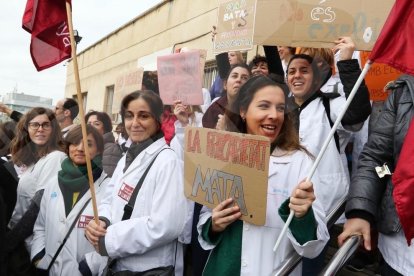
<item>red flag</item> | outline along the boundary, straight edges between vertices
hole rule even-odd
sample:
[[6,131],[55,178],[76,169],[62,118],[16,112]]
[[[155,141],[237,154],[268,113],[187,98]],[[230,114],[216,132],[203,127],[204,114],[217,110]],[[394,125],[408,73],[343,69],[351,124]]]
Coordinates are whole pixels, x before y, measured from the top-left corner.
[[385,23],[369,58],[372,61],[387,64],[399,70],[408,74],[414,75],[414,37],[412,31],[414,28],[414,0],[396,0],[396,1]]
[[[66,59],[71,57],[71,48],[65,0],[28,0],[27,2],[25,11],[23,16],[22,27],[31,34],[31,41],[30,50],[33,62],[38,71],[45,69],[57,64]],[[69,4],[71,0],[66,0]]]
[[414,187],[414,172],[413,168],[414,160],[414,120],[412,119],[401,150],[396,168],[392,176],[392,181],[394,185],[393,194],[395,205],[401,224],[403,228],[408,245],[410,246],[412,238],[414,238],[414,210],[411,204],[413,203]]

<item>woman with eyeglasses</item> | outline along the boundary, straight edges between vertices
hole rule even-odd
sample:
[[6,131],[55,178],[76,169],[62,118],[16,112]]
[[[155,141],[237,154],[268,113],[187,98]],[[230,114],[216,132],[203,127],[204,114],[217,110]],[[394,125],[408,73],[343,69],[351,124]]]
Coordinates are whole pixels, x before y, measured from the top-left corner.
[[[182,247],[178,241],[178,237],[183,230],[187,214],[187,202],[184,195],[184,179],[182,162],[177,155],[166,143],[161,127],[161,115],[163,111],[163,104],[159,96],[151,91],[137,91],[128,95],[122,100],[120,113],[127,132],[132,143],[126,154],[118,163],[101,204],[98,209],[100,224],[90,221],[86,229],[86,237],[94,246],[101,255],[116,259],[116,263],[109,267],[115,272],[124,271],[140,272],[159,267],[175,266],[176,275],[182,275]],[[138,193],[129,218],[125,217],[124,208],[131,198],[135,189]],[[142,178],[141,186],[137,185]]]
[[[11,144],[11,153],[13,163],[21,168],[23,172],[19,176],[19,180],[17,190],[17,201],[9,225],[11,231],[7,233],[7,252],[17,252],[26,255],[28,261],[31,244],[33,229],[39,210],[40,203],[42,198],[44,189],[51,184],[61,167],[61,163],[66,157],[64,150],[61,131],[53,111],[49,109],[41,107],[35,107],[26,113],[20,120],[17,126],[16,135]],[[22,262],[19,265],[25,265],[25,267],[14,268],[19,271],[8,271],[9,275],[21,275],[13,273],[21,273],[28,269],[28,275],[34,275],[29,272],[33,268]],[[24,248],[24,241],[26,248]]]
[[89,111],[85,116],[85,120],[87,124],[91,125],[97,129],[99,133],[103,136],[104,144],[104,148],[102,158],[102,162],[103,168],[106,174],[111,178],[118,162],[122,156],[124,152],[121,147],[115,142],[115,138],[112,132],[112,123],[110,118],[108,114],[104,112],[94,111]]

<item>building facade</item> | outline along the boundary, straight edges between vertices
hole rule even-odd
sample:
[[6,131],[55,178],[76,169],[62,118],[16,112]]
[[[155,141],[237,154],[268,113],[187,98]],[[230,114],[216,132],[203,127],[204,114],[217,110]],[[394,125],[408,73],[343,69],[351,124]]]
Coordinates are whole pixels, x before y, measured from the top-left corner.
[[[85,110],[98,110],[113,114],[112,110],[114,95],[114,89],[117,77],[138,67],[142,67],[146,70],[156,70],[156,64],[157,56],[166,55],[172,53],[178,49],[184,47],[207,50],[207,54],[203,86],[209,88],[216,75],[215,64],[215,57],[212,51],[213,47],[211,34],[212,26],[217,24],[217,1],[193,0],[166,0],[119,28],[78,54],[78,61],[82,92]],[[72,61],[69,61],[65,91],[65,97],[76,97],[76,89]],[[247,54],[248,60],[257,53],[256,48]]]

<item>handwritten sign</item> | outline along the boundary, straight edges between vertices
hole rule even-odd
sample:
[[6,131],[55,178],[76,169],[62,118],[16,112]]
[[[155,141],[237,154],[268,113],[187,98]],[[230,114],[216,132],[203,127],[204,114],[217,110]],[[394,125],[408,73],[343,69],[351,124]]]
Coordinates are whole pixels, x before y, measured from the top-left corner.
[[358,50],[371,50],[392,7],[394,0],[385,0],[381,1],[375,0],[292,0],[257,0],[256,13],[254,27],[254,44],[261,45],[279,45],[299,47],[324,47],[331,48],[333,45],[333,41],[342,36],[351,36]]
[[233,198],[240,208],[243,220],[256,225],[264,225],[266,217],[268,173],[269,166],[270,142],[266,137],[222,131],[211,129],[191,127],[186,127],[185,134],[184,165],[185,175],[185,195],[190,199],[211,208],[215,207],[221,202],[228,198]]
[[222,0],[219,2],[217,26],[218,33],[214,42],[214,52],[218,53],[231,51],[248,50],[252,49],[253,45],[253,40],[256,8],[257,0]]
[[159,86],[160,96],[164,104],[169,105],[173,104],[175,100],[180,100],[187,105],[199,105],[203,104],[202,87],[200,68],[200,53],[197,51],[190,51],[192,52],[187,52],[157,57],[158,80]]
[[120,110],[121,103],[123,98],[130,93],[141,89],[142,85],[143,73],[143,68],[138,68],[133,70],[125,72],[119,75],[116,79],[114,90],[114,94],[112,108],[112,114],[118,114]]
[[[386,91],[384,91],[384,88],[388,82],[393,81],[399,78],[402,73],[396,69],[392,67],[385,64],[373,63],[365,78],[365,82],[368,88],[370,95],[370,100],[375,101],[383,101],[387,98],[389,93]],[[361,63],[363,67],[369,58],[370,52],[362,51],[364,52],[360,52]]]

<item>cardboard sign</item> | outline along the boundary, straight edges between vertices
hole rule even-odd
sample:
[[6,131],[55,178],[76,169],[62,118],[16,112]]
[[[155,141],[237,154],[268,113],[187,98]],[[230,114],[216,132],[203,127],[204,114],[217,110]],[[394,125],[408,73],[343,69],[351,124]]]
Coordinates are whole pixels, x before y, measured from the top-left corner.
[[235,202],[240,208],[242,215],[241,219],[256,225],[264,225],[266,217],[268,173],[269,168],[270,142],[268,138],[262,136],[250,135],[204,128],[187,127],[185,131],[184,165],[185,177],[185,195],[190,199],[203,205],[213,208],[226,199],[233,198]]
[[157,57],[158,82],[159,86],[160,96],[165,105],[172,105],[175,100],[181,100],[184,105],[203,105],[202,86],[200,68],[200,53],[197,51],[187,52]]
[[[370,100],[375,101],[385,101],[389,93],[386,91],[384,91],[384,88],[388,82],[393,81],[399,78],[402,73],[396,69],[388,65],[384,64],[377,63],[373,63],[370,69],[365,77],[365,84],[367,85],[370,95]],[[361,63],[363,67],[368,59],[371,52],[362,51],[364,52],[360,52]]]
[[139,68],[123,73],[117,77],[114,88],[114,92],[112,108],[112,114],[118,114],[120,110],[121,103],[123,98],[130,93],[141,89],[142,85],[143,73],[143,68]]
[[232,51],[249,50],[254,46],[253,39],[257,0],[221,0],[219,3],[218,12],[217,29],[219,32],[216,37],[214,43],[214,52],[217,53]]
[[[300,47],[322,47],[331,48],[333,45],[333,41],[342,36],[350,36],[355,43],[358,50],[371,50],[392,7],[394,0],[346,0],[257,0],[255,22],[253,23],[254,29],[253,43],[257,45],[276,45]],[[227,30],[218,29],[217,37],[220,37]]]

